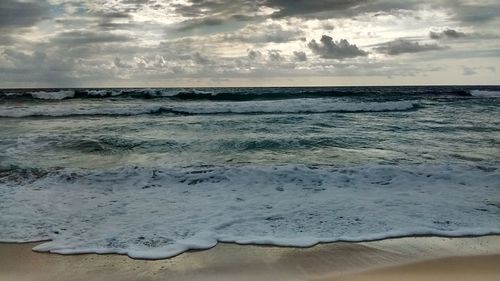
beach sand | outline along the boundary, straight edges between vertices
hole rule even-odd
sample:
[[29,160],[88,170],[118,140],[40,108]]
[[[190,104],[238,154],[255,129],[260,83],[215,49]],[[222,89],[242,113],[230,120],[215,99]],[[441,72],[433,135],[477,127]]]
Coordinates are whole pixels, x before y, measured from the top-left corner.
[[343,275],[339,275],[326,278],[320,281],[394,281],[398,280],[411,281],[440,281],[444,280],[455,281],[496,281],[500,280],[500,255],[487,255],[483,256],[450,257],[417,262],[396,266],[385,267],[373,270],[369,270],[359,273],[354,273]]
[[189,252],[170,259],[153,261],[135,260],[123,255],[61,255],[35,252],[31,250],[37,243],[19,244],[0,244],[0,281],[23,280],[53,281],[108,280],[114,281],[143,280],[274,280],[305,280],[317,281],[356,280],[388,280],[452,280],[457,281],[464,280],[479,281],[500,280],[500,236],[487,236],[472,238],[455,238],[421,237],[390,239],[379,241],[356,243],[343,242],[318,245],[314,247],[304,249],[280,247],[226,244],[222,243],[210,250]]

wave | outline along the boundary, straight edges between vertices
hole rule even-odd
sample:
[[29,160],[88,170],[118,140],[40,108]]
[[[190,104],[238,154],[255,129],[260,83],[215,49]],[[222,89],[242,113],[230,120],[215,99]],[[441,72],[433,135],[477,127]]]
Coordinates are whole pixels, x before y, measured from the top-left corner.
[[229,101],[271,100],[282,99],[317,98],[356,96],[389,97],[401,96],[414,97],[470,97],[471,93],[468,89],[441,87],[347,87],[343,88],[339,87],[328,87],[324,88],[218,88],[196,89],[119,89],[79,89],[34,91],[0,92],[0,98],[7,99],[61,100],[78,98],[83,99],[118,98],[153,99],[165,98],[176,100],[196,100]]
[[500,91],[496,91],[480,90],[473,90],[470,92],[473,97],[488,98],[500,98]]
[[32,97],[36,99],[51,100],[60,100],[74,97],[75,93],[75,91],[68,90],[66,91],[46,92],[45,91],[31,92],[29,93]]
[[43,116],[50,117],[83,116],[97,116],[101,115],[114,116],[131,116],[149,114],[197,115],[222,114],[282,114],[295,113],[299,114],[318,113],[345,113],[368,112],[401,111],[411,110],[417,108],[417,103],[408,101],[382,102],[335,102],[323,100],[307,99],[303,99],[292,102],[280,100],[276,101],[261,101],[232,103],[190,104],[180,105],[134,104],[123,105],[109,104],[105,106],[101,104],[94,106],[75,104],[61,104],[56,107],[49,105],[17,106],[0,106],[0,117],[9,117],[13,118]]
[[133,258],[156,259],[171,257],[191,249],[207,249],[220,242],[231,242],[243,244],[269,244],[285,246],[307,247],[322,242],[371,240],[397,236],[422,235],[439,235],[456,236],[500,233],[500,199],[495,187],[500,180],[499,169],[486,169],[473,166],[445,165],[372,165],[349,167],[288,165],[284,166],[211,166],[178,168],[166,167],[126,167],[97,171],[63,169],[44,171],[15,168],[0,169],[0,201],[2,205],[0,220],[0,241],[23,242],[38,240],[52,240],[33,248],[37,251],[66,254],[85,253],[111,253],[126,254]]

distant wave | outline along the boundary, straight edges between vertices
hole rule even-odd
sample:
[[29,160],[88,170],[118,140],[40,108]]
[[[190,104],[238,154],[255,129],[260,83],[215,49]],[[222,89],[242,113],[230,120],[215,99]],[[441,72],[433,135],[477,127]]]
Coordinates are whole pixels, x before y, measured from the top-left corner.
[[500,98],[500,91],[496,91],[480,90],[473,90],[470,92],[473,97],[491,98]]
[[437,235],[458,236],[500,233],[498,190],[494,188],[500,180],[500,174],[497,169],[487,171],[474,166],[446,165],[371,165],[340,168],[325,166],[288,165],[284,166],[250,166],[232,167],[222,166],[174,168],[119,167],[115,169],[95,171],[63,169],[51,171],[30,170],[14,168],[0,170],[0,201],[3,205],[0,221],[0,241],[19,242],[51,240],[33,248],[37,251],[65,254],[88,253],[111,253],[126,254],[134,258],[157,259],[171,257],[192,249],[208,249],[220,242],[233,242],[243,244],[269,244],[285,246],[307,247],[322,242],[345,241],[361,241],[411,235]]
[[42,91],[34,92],[30,92],[29,95],[34,98],[36,99],[51,100],[60,100],[74,97],[75,91],[67,90],[61,90],[63,91],[48,92]]
[[96,116],[100,115],[117,116],[130,116],[148,114],[200,115],[215,114],[280,114],[295,113],[299,114],[316,113],[332,113],[337,112],[341,113],[399,111],[405,111],[417,108],[417,103],[408,101],[382,102],[362,102],[358,103],[352,102],[329,102],[311,99],[301,99],[294,102],[286,101],[262,101],[231,103],[215,103],[208,105],[203,104],[189,105],[165,105],[145,104],[120,106],[111,104],[104,106],[93,106],[65,104],[61,104],[57,106],[44,105],[22,106],[0,106],[0,117],[9,117],[14,118],[38,116],[56,117],[73,116]]
[[352,88],[234,88],[194,89],[90,89],[27,91],[10,92],[5,90],[0,93],[0,99],[14,99],[55,100],[75,99],[124,98],[149,99],[155,99],[164,98],[178,100],[195,100],[228,101],[272,100],[283,99],[314,98],[336,97],[349,96],[368,96],[381,97],[402,96],[417,97],[421,96],[454,97],[468,97],[472,95],[468,90],[451,88],[397,88],[354,87]]

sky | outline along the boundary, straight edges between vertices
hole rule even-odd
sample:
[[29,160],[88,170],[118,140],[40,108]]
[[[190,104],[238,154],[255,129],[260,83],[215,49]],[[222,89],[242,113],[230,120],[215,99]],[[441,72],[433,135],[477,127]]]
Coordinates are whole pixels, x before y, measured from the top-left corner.
[[382,85],[500,84],[500,1],[496,0],[294,0],[25,0],[0,0],[0,88],[34,87],[156,87],[271,86]]

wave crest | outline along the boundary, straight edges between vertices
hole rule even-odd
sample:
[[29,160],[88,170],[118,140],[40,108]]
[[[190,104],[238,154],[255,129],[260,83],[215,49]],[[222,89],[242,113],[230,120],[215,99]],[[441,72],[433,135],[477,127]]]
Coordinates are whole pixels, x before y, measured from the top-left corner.
[[500,91],[496,91],[480,90],[473,90],[470,92],[473,97],[488,98],[500,98]]
[[344,96],[369,96],[378,98],[402,96],[411,97],[466,97],[471,96],[470,90],[453,87],[450,88],[446,87],[332,87],[316,88],[222,88],[188,89],[169,88],[157,89],[83,89],[49,90],[31,91],[21,90],[10,92],[6,90],[0,93],[0,98],[7,99],[61,100],[78,98],[83,99],[120,98],[151,99],[194,100],[227,101],[277,100],[282,99],[317,98],[346,97]]
[[130,116],[148,114],[200,115],[219,114],[285,114],[294,113],[298,114],[331,113],[381,112],[388,111],[405,111],[415,109],[418,103],[408,101],[382,102],[334,102],[325,100],[309,99],[303,99],[292,102],[283,100],[273,101],[262,101],[231,103],[194,104],[190,105],[171,105],[141,104],[137,105],[131,104],[121,106],[111,104],[104,106],[100,105],[96,106],[90,106],[66,104],[59,104],[57,107],[45,105],[21,106],[0,106],[0,117],[9,117],[14,118],[40,116],[53,117],[78,116],[96,116],[100,115],[115,116]]

